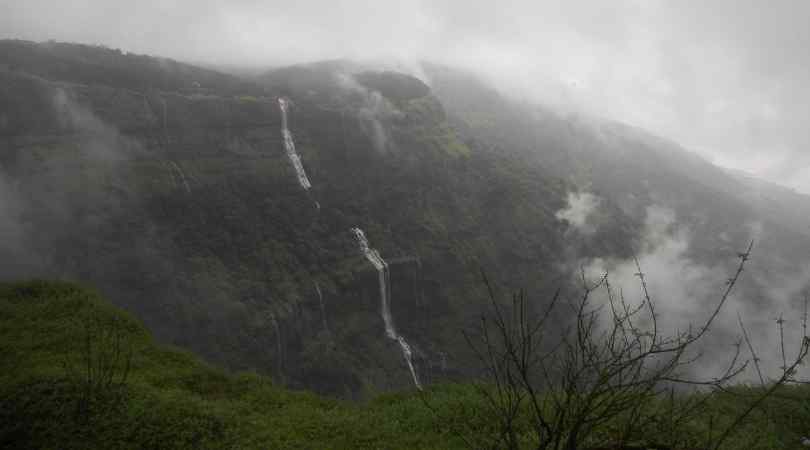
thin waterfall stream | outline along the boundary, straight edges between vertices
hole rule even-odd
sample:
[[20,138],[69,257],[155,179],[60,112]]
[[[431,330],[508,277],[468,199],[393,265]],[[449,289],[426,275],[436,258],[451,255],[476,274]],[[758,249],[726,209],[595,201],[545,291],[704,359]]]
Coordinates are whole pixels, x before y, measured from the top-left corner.
[[187,193],[191,194],[191,189],[184,172],[180,166],[173,160],[169,160],[169,165],[176,173],[179,177]]
[[376,249],[371,248],[367,239],[364,233],[361,229],[355,227],[351,229],[357,240],[361,251],[369,262],[374,266],[378,273],[379,286],[381,301],[381,314],[384,321],[386,336],[391,339],[397,341],[400,347],[413,379],[415,386],[421,390],[422,386],[420,382],[413,363],[413,354],[410,346],[404,338],[396,332],[390,308],[390,274],[388,265]]
[[282,116],[282,126],[281,130],[283,136],[285,149],[288,157],[296,173],[299,184],[306,190],[311,189],[311,184],[303,167],[301,159],[296,150],[292,134],[288,127],[288,101],[284,98],[279,97],[278,101]]
[[313,281],[314,285],[319,301],[324,331],[331,333],[330,329],[329,329],[327,320],[326,311],[323,299],[323,295],[319,285],[317,281]]
[[[413,362],[413,352],[405,338],[396,332],[390,308],[390,277],[388,265],[382,258],[377,250],[370,248],[368,241],[363,232],[358,228],[351,228],[352,232],[356,237],[361,250],[368,261],[374,266],[378,273],[381,302],[381,313],[385,326],[385,332],[387,337],[397,342],[401,350],[415,385],[421,391],[422,387]],[[312,185],[304,169],[301,159],[296,150],[292,134],[288,126],[288,111],[289,103],[287,99],[279,97],[278,102],[282,118],[282,125],[281,129],[286,153],[296,173],[299,184],[305,190],[309,190]],[[328,333],[328,328],[320,285],[314,283],[318,295],[323,319],[324,328]],[[320,203],[314,201],[317,210],[320,210]],[[273,317],[276,328],[278,326]]]

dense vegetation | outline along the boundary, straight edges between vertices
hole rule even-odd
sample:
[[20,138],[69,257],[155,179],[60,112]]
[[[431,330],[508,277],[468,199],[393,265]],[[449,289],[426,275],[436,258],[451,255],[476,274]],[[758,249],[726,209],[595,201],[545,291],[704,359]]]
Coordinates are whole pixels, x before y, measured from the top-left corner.
[[[3,220],[20,236],[2,255],[16,262],[1,273],[6,278],[34,275],[78,280],[96,286],[117,304],[137,314],[160,339],[194,351],[223,366],[234,369],[255,369],[289,383],[349,397],[410,383],[395,344],[383,336],[376,275],[361,255],[349,229],[358,225],[391,264],[393,307],[398,329],[412,340],[425,378],[460,376],[471,367],[459,331],[484,304],[476,274],[483,265],[502,281],[539,287],[558,272],[552,256],[560,252],[565,225],[553,217],[565,203],[566,184],[539,169],[486,152],[452,126],[439,101],[415,78],[389,73],[365,74],[351,87],[342,86],[333,73],[318,71],[308,83],[309,68],[292,68],[256,81],[267,86],[267,93],[245,90],[236,96],[210,82],[208,92],[173,90],[157,83],[144,90],[116,75],[137,58],[105,49],[12,42],[8,70],[1,71],[0,102],[9,112],[0,123],[0,130],[9,137],[0,143],[9,211]],[[314,189],[306,193],[297,185],[282,146],[277,95],[291,97],[290,127]],[[613,243],[629,240],[632,229],[619,221]],[[197,80],[169,67],[164,75],[172,80]],[[85,63],[98,60],[93,69],[104,79],[85,78]],[[50,71],[43,61],[59,57],[61,72]],[[374,96],[364,84],[381,89],[393,97]],[[385,131],[382,142],[369,132],[379,127]],[[321,309],[315,283],[324,294]]]
[[51,41],[44,43],[19,40],[1,40],[0,52],[3,56],[0,64],[4,69],[14,72],[24,72],[44,78],[88,85],[95,84],[139,90],[158,89],[167,91],[220,92],[230,94],[254,94],[263,92],[259,86],[232,76],[167,59],[129,53],[101,46],[78,45]]
[[[423,396],[414,391],[381,395],[362,404],[352,404],[282,388],[268,378],[252,373],[230,374],[214,368],[180,350],[158,345],[138,321],[90,291],[69,283],[34,281],[0,284],[0,424],[0,448],[264,448],[359,449],[363,448],[444,449],[478,447],[498,435],[498,421],[475,385],[455,384],[433,385]],[[800,439],[810,421],[810,392],[804,388],[786,388],[755,412],[722,448],[770,449],[801,448]],[[709,434],[722,429],[758,389],[740,386],[715,398],[678,429],[678,435],[666,435],[669,401],[647,406],[660,409],[661,422],[651,425],[647,433],[635,437],[638,443],[674,443],[666,449],[701,448]],[[590,441],[578,448],[595,448],[611,443],[612,429],[609,423]],[[531,430],[527,421],[517,424],[525,445],[531,446]]]
[[[0,383],[0,446],[8,448],[376,448],[387,442],[399,448],[419,448],[441,439],[441,433],[431,429],[429,416],[408,414],[418,410],[418,402],[406,395],[384,397],[363,408],[303,393],[290,392],[280,388],[268,378],[252,374],[230,375],[206,365],[185,352],[156,345],[146,330],[130,316],[106,303],[93,293],[67,283],[27,282],[0,285],[0,341],[3,356]],[[99,338],[107,328],[123,334],[122,349],[132,354],[128,375],[123,363],[115,368],[117,379],[114,385],[86,389],[86,381],[102,377],[99,373],[86,377],[83,364],[88,357],[94,365],[102,366],[110,361],[105,341]],[[428,432],[409,436],[417,428]],[[69,365],[76,368],[76,373],[65,368]]]
[[[627,127],[585,120],[517,104],[471,77],[437,66],[426,66],[430,86],[410,76],[337,61],[282,68],[248,80],[176,62],[101,47],[2,40],[0,47],[0,250],[2,280],[35,277],[78,281],[95,287],[114,303],[141,319],[159,341],[186,349],[225,369],[258,371],[289,387],[308,388],[340,397],[365,398],[387,389],[411,385],[396,343],[384,338],[376,273],[360,254],[349,228],[359,225],[391,266],[392,307],[397,327],[413,346],[420,372],[427,381],[453,380],[474,374],[475,363],[461,335],[488,303],[478,275],[482,268],[496,281],[543,295],[567,284],[569,269],[588,257],[626,257],[636,251],[646,208],[656,202],[676,210],[678,223],[695,229],[696,244],[688,250],[699,262],[727,260],[733,244],[748,241],[750,221],[768,220],[769,233],[758,243],[760,255],[779,255],[775,273],[794,266],[810,251],[796,222],[761,214],[735,195],[746,187],[737,179],[671,145]],[[590,191],[602,198],[597,232],[584,236],[555,214],[566,206],[569,192]],[[278,96],[291,99],[289,125],[313,188],[301,190],[284,152]]]

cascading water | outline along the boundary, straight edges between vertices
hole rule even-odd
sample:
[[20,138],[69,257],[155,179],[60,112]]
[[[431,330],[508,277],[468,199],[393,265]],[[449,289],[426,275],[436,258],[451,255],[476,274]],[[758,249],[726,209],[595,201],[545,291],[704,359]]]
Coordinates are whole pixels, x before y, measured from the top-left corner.
[[291,133],[288,128],[287,119],[287,112],[288,104],[286,99],[280,97],[278,101],[282,116],[282,129],[281,129],[284,140],[284,144],[286,152],[296,172],[299,183],[305,190],[311,189],[311,184],[306,174],[302,164],[300,156],[296,152],[294,141]]
[[169,160],[169,164],[177,174],[185,188],[186,192],[190,194],[191,190],[189,183],[188,183],[184,172],[180,166],[176,162]]
[[270,320],[274,327],[276,336],[277,348],[278,369],[280,373],[283,372],[283,347],[281,331],[275,313],[269,313]]
[[168,130],[167,121],[167,103],[165,99],[161,97],[161,101],[163,110],[163,127],[164,135],[167,135]]
[[413,357],[411,348],[403,336],[397,334],[393,321],[390,309],[390,278],[388,264],[385,262],[376,249],[370,248],[368,240],[362,230],[358,228],[352,228],[351,231],[355,236],[362,252],[368,261],[374,266],[378,273],[381,302],[381,314],[384,321],[386,334],[389,338],[398,342],[413,379],[415,386],[421,391],[422,387],[413,364]]
[[314,285],[315,289],[318,296],[321,312],[324,330],[328,333],[331,333],[329,329],[326,314],[325,305],[324,305],[322,292],[318,283],[315,280]]

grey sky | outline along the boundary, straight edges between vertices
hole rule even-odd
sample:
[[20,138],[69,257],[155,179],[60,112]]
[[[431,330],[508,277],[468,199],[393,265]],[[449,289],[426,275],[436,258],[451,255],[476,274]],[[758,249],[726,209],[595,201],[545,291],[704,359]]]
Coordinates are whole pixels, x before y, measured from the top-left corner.
[[0,37],[99,43],[135,52],[167,56],[182,60],[259,65],[265,66],[340,57],[394,59],[403,62],[430,59],[473,68],[505,85],[547,102],[581,108],[597,114],[642,126],[672,139],[722,165],[736,167],[810,193],[810,26],[810,0],[628,0],[592,1],[426,0],[422,1],[276,0],[179,0],[174,2],[151,0],[0,0]]

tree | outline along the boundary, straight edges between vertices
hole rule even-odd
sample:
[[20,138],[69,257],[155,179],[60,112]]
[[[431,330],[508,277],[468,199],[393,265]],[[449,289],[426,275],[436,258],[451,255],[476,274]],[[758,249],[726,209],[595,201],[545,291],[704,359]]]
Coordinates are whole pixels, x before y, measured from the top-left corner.
[[82,333],[81,340],[77,342],[78,362],[66,358],[62,364],[68,379],[78,391],[76,410],[78,416],[86,415],[94,403],[100,400],[109,400],[111,395],[116,396],[127,381],[133,357],[133,352],[131,331],[126,321],[117,316],[106,316],[90,310],[80,317]]
[[[687,374],[697,358],[693,355],[725,304],[740,276],[751,252],[752,244],[740,256],[739,264],[715,307],[702,325],[668,336],[662,333],[655,304],[648,291],[644,273],[636,260],[643,297],[641,304],[632,306],[611,287],[608,273],[595,282],[590,284],[581,274],[582,296],[568,305],[574,320],[560,333],[550,333],[549,320],[560,321],[556,313],[561,304],[559,290],[540,314],[531,315],[525,291],[514,294],[510,306],[502,305],[484,274],[492,308],[491,314],[482,316],[476,333],[464,333],[468,343],[482,364],[484,376],[475,386],[497,423],[495,436],[464,439],[475,448],[528,448],[562,450],[591,449],[668,449],[694,447],[696,438],[685,432],[687,425],[698,417],[712,398],[726,389],[747,367],[748,361],[741,361],[741,340],[736,342],[723,375],[710,379],[694,379]],[[781,386],[794,382],[797,367],[807,355],[809,342],[805,332],[796,359],[785,360],[779,377],[747,400],[747,405],[722,429],[712,429],[698,446],[718,449],[750,413]],[[678,388],[686,385],[703,387],[697,395],[678,395]],[[596,305],[592,295],[601,288],[606,294],[608,304]],[[757,370],[758,361],[752,352]]]

